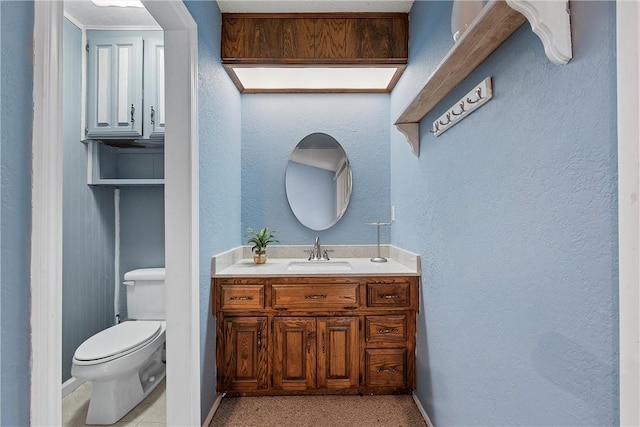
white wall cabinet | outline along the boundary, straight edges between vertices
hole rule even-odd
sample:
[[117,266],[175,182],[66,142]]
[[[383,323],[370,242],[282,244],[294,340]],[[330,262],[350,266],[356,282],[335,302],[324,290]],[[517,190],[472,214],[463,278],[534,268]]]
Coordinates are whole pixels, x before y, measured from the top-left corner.
[[87,114],[86,137],[90,139],[117,139],[164,138],[164,54],[163,37],[161,32],[101,31],[88,32],[87,85]]

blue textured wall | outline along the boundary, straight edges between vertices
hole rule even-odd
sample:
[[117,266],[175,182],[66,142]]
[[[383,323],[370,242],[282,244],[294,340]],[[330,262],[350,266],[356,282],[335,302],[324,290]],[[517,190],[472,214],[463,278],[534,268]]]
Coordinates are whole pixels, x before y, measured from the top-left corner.
[[32,67],[34,6],[32,1],[9,2],[4,0],[0,4],[1,73],[0,78],[0,120],[2,124],[0,146],[0,261],[0,361],[1,383],[0,426],[23,426],[29,424],[30,391],[29,387],[30,375],[30,264],[31,204],[31,150],[33,107],[32,93],[33,71]]
[[[165,244],[164,187],[148,186],[133,186],[120,188],[120,281],[124,281],[124,274],[128,271],[140,268],[165,267]],[[120,283],[120,303],[119,308],[121,319],[127,318],[126,295],[126,286]]]
[[[313,244],[314,236],[320,236],[323,244],[368,244],[376,242],[376,230],[364,223],[389,219],[390,176],[389,147],[389,96],[385,94],[248,94],[242,96],[242,244],[246,242],[245,231],[247,227],[260,228],[265,226],[278,231],[277,237],[282,244]],[[285,189],[285,172],[289,156],[301,139],[314,132],[328,133],[341,144],[350,160],[353,173],[353,192],[350,203],[342,219],[333,227],[324,231],[313,231],[300,224],[292,213],[287,201]],[[388,242],[389,236],[388,231],[383,230],[382,240]]]
[[73,354],[77,348],[85,339],[114,324],[114,224],[113,187],[91,187],[86,184],[87,174],[86,146],[81,143],[81,114],[82,36],[80,29],[65,19],[63,30],[63,218],[63,277],[62,300],[62,382],[69,380]]
[[[616,425],[618,421],[618,301],[615,16],[615,2],[570,2],[574,57],[567,66],[555,66],[545,57],[542,45],[526,23],[421,122],[421,157],[413,157],[401,133],[391,130],[391,203],[397,206],[397,221],[392,230],[392,243],[422,254],[422,304],[418,327],[418,396],[435,425]],[[410,65],[392,96],[391,119],[392,123],[450,46],[450,2],[415,2],[411,15]],[[487,75],[494,78],[494,99],[436,139],[426,131],[431,123]]]
[[220,45],[221,17],[217,4],[213,2],[192,1],[185,3],[198,25],[199,61],[199,101],[200,207],[200,295],[202,377],[201,388],[201,408],[203,421],[210,410],[216,395],[215,340],[215,320],[211,314],[210,293],[211,256],[240,244],[240,146],[241,142],[240,125],[240,96],[220,63]]

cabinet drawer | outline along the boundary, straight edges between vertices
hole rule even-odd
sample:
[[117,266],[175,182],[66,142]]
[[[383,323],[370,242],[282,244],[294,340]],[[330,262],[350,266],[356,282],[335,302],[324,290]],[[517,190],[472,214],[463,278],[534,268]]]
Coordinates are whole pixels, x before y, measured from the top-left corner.
[[272,285],[272,300],[274,308],[323,308],[327,307],[342,308],[348,307],[351,308],[359,306],[358,295],[358,283],[332,283],[330,284],[276,284]]
[[367,305],[371,307],[408,307],[410,304],[410,286],[408,282],[385,283],[385,282],[372,282],[367,284]]
[[406,387],[406,374],[407,352],[405,348],[399,348],[397,349],[365,349],[366,377],[366,386],[399,387]]
[[221,287],[221,310],[236,309],[260,309],[264,308],[264,285],[253,285],[223,284]]
[[401,315],[399,316],[367,316],[365,320],[366,328],[366,341],[371,343],[394,342],[406,342],[407,336],[407,319],[405,315]]

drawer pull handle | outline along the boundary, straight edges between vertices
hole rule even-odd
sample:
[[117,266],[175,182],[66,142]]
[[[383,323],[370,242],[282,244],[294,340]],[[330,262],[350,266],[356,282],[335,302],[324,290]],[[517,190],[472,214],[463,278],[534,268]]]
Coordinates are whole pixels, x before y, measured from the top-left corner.
[[240,296],[236,297],[230,297],[230,300],[233,301],[252,301],[253,299],[253,297],[249,296]]
[[389,368],[378,368],[377,372],[380,373],[392,373],[399,372],[399,371],[396,367],[393,367]]
[[382,334],[394,333],[398,333],[399,332],[398,328],[381,328],[377,330],[377,333]]
[[325,299],[326,297],[327,296],[322,294],[318,294],[316,295],[305,295],[305,299],[313,300],[320,299]]
[[396,299],[400,298],[400,296],[396,294],[385,294],[381,295],[381,298],[386,299]]

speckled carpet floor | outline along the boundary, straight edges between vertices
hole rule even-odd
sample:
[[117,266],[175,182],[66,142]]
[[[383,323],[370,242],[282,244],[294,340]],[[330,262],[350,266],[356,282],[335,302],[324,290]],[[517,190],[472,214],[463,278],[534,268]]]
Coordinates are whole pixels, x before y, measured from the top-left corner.
[[220,427],[224,426],[239,427],[366,427],[425,427],[426,425],[411,395],[386,396],[289,396],[224,398],[221,403],[209,427]]

